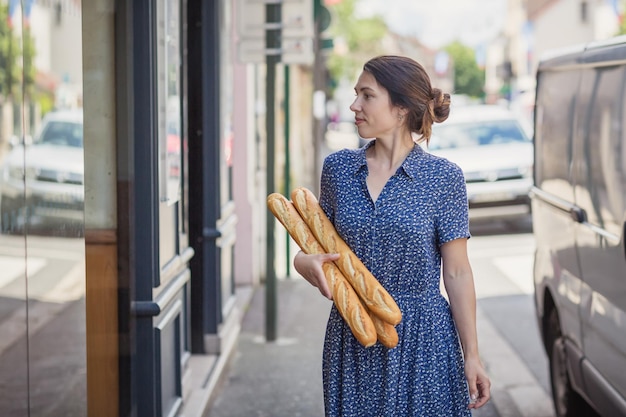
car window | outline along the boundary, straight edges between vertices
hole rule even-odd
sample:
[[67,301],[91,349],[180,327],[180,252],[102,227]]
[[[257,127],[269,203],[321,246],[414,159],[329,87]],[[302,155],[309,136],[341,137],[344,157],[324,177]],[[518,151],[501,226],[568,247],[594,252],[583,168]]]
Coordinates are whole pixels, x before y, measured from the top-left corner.
[[83,128],[81,124],[61,121],[50,121],[43,130],[38,142],[40,143],[74,147],[83,147]]
[[432,135],[429,146],[431,150],[473,147],[489,145],[503,144],[517,142],[528,142],[529,138],[525,135],[520,126],[515,120],[499,120],[498,121],[474,122],[444,125],[445,123],[433,129]]

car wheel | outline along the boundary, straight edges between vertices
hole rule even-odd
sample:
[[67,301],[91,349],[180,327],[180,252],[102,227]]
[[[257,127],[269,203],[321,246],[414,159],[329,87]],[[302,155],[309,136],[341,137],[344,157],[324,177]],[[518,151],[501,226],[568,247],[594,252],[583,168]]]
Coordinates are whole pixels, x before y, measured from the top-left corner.
[[16,215],[16,211],[14,203],[8,202],[4,198],[0,197],[0,230],[2,234],[21,234],[23,227],[18,225],[18,219]]
[[10,224],[9,219],[9,213],[5,203],[1,200],[1,196],[0,198],[0,230],[3,234],[7,234],[10,230],[9,225]]
[[571,384],[567,364],[567,356],[564,339],[561,332],[557,311],[554,309],[550,312],[549,323],[550,338],[551,344],[549,361],[550,363],[550,374],[552,394],[555,411],[557,417],[589,417],[598,416],[595,412],[577,392],[575,392]]

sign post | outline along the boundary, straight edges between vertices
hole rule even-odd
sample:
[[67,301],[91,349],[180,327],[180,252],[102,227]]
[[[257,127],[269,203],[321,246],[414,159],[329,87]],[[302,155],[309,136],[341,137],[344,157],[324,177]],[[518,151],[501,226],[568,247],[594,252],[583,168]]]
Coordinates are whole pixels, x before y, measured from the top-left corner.
[[[275,191],[275,96],[276,67],[281,58],[281,3],[267,3],[266,8],[266,34],[265,38],[266,78],[266,136],[267,148],[266,157],[267,163],[266,190],[268,194]],[[277,295],[275,266],[274,217],[270,210],[266,208],[266,234],[267,238],[266,263],[266,342],[276,341],[277,335]]]

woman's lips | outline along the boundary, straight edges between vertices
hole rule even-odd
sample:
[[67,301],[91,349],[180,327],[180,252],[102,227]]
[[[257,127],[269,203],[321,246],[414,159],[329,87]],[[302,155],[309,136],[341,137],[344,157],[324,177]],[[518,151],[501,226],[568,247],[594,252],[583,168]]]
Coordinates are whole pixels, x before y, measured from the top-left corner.
[[364,122],[364,119],[356,118],[355,121],[355,123],[357,126],[363,122]]

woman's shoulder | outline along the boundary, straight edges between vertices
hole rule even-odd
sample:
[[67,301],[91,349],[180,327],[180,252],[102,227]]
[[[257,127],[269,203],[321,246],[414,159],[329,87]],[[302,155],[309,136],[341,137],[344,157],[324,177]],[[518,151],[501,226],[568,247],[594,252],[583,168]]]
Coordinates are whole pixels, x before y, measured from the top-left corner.
[[356,166],[360,164],[360,161],[364,159],[363,154],[363,148],[355,149],[350,149],[346,148],[346,149],[339,150],[331,153],[324,158],[324,164],[329,167],[339,166],[344,167],[352,165]]
[[435,172],[444,174],[457,175],[462,174],[462,170],[458,164],[444,157],[430,153],[426,149],[423,154],[423,157],[426,163],[425,166],[429,169]]
[[432,154],[424,150],[419,168],[420,174],[431,186],[439,188],[445,188],[448,186],[456,187],[461,183],[465,184],[465,178],[461,167],[453,161],[441,156]]

